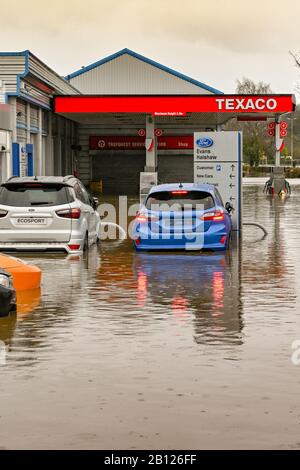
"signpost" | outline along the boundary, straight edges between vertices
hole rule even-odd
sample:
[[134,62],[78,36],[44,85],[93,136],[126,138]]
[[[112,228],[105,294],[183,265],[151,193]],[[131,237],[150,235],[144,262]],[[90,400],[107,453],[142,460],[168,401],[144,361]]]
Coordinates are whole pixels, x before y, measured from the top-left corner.
[[242,134],[239,132],[223,132],[203,132],[194,134],[194,179],[195,183],[212,184],[216,186],[222,197],[224,204],[228,202],[233,206],[234,210],[232,214],[233,229],[240,231],[242,226]]

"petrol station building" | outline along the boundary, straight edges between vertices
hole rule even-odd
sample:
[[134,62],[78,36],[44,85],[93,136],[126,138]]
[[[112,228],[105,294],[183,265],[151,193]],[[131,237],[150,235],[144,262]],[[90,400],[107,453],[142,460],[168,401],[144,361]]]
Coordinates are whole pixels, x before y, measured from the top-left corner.
[[194,132],[220,131],[225,123],[234,118],[245,120],[280,120],[281,115],[292,112],[295,106],[294,95],[226,95],[214,88],[180,73],[130,50],[125,49],[63,78],[28,51],[17,53],[0,53],[0,135],[1,181],[12,175],[60,175],[76,172],[87,186],[93,181],[102,181],[104,194],[138,194],[141,172],[155,172],[160,183],[179,181],[188,182],[194,181]]

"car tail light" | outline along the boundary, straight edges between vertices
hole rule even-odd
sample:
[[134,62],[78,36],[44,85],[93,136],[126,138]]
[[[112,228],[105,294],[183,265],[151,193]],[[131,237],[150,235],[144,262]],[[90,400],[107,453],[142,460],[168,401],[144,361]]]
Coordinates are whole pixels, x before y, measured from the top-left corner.
[[5,217],[8,213],[9,212],[1,209],[0,210],[0,218],[1,218]]
[[148,217],[145,215],[141,213],[138,213],[136,216],[135,221],[140,223],[144,223],[148,222]]
[[209,212],[205,213],[202,217],[201,215],[201,220],[208,221],[224,221],[225,217],[224,212],[220,210],[215,210],[217,211]]
[[135,219],[136,222],[141,223],[146,223],[155,221],[159,221],[159,217],[149,214],[138,213]]
[[184,190],[174,190],[176,191],[172,191],[171,194],[174,195],[184,195],[188,194],[188,191]]
[[67,246],[69,247],[69,249],[73,251],[76,251],[80,249],[80,244],[71,244]]
[[69,209],[64,209],[56,211],[56,214],[60,217],[70,219],[79,219],[81,215],[81,210],[78,208],[73,208]]
[[136,239],[135,242],[137,246],[139,246],[141,242],[141,238],[140,237]]

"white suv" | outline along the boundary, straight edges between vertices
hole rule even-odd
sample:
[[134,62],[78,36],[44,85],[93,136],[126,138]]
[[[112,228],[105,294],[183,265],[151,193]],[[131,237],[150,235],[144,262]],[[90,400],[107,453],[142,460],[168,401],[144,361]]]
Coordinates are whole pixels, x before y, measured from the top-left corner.
[[0,186],[0,250],[5,251],[64,251],[68,253],[77,253],[85,250],[99,240],[100,222],[100,217],[97,211],[98,202],[96,198],[91,198],[84,186],[74,175],[65,177],[13,177]]

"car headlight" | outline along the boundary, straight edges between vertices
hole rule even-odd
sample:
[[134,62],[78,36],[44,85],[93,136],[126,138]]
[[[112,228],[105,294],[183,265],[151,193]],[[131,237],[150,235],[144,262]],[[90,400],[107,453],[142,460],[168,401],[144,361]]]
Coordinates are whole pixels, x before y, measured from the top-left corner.
[[9,288],[10,286],[10,278],[8,276],[1,274],[0,275],[0,285],[5,286],[3,287]]

